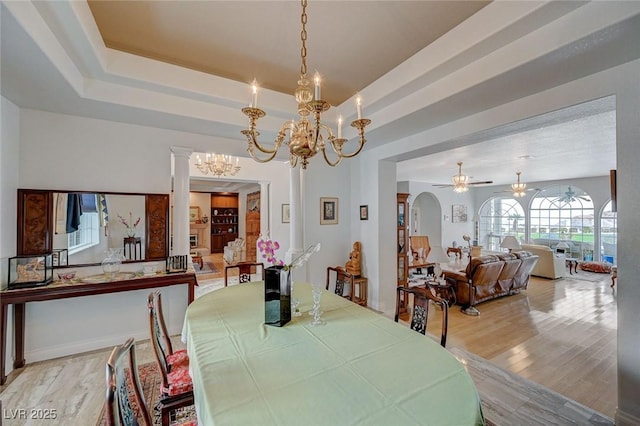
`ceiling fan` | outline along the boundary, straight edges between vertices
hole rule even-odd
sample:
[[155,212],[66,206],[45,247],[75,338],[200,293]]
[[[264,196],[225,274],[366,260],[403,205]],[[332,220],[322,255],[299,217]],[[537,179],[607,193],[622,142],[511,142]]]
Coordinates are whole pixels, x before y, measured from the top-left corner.
[[468,191],[470,185],[490,184],[494,181],[482,181],[470,182],[468,176],[462,174],[461,168],[463,163],[459,161],[457,164],[459,169],[457,174],[452,177],[453,184],[434,184],[434,186],[443,188],[444,187],[453,187],[455,192],[461,193]]
[[585,196],[577,195],[576,196],[576,192],[572,190],[571,186],[568,186],[568,190],[563,194],[554,200],[554,201],[562,203],[568,203],[580,200],[591,202],[590,198]]
[[521,183],[520,178],[521,172],[516,172],[517,178],[517,183],[511,184],[511,190],[507,190],[497,191],[494,193],[511,193],[515,197],[523,197],[527,191],[540,191],[540,188],[526,188],[527,184],[525,183]]

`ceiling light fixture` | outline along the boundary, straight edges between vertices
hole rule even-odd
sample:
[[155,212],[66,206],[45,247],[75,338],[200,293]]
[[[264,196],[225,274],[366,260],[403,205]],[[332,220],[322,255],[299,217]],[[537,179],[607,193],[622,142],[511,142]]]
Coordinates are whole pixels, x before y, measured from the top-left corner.
[[517,176],[517,183],[511,185],[511,187],[513,191],[513,196],[516,197],[524,197],[526,194],[526,183],[522,183],[520,182],[520,178],[521,172],[517,171],[519,172],[516,172]]
[[197,156],[196,161],[196,166],[200,171],[206,175],[210,173],[218,177],[223,176],[235,176],[241,168],[239,164],[239,158],[230,155],[218,154],[213,153],[213,154],[208,153],[207,152],[204,163],[198,154]]
[[452,177],[454,186],[454,192],[459,193],[467,192],[469,188],[467,185],[469,180],[468,176],[462,174],[461,169],[463,162],[458,162],[457,164],[459,168],[458,174]]
[[[256,129],[256,121],[267,114],[257,107],[257,95],[258,89],[255,79],[251,87],[252,91],[250,106],[242,109],[243,113],[249,117],[251,127],[240,132],[247,137],[248,145],[247,150],[254,160],[265,163],[272,160],[283,143],[289,146],[291,167],[295,167],[300,160],[302,168],[306,169],[309,159],[322,150],[325,161],[331,166],[335,166],[340,163],[343,158],[352,158],[359,154],[366,142],[364,135],[364,128],[372,121],[362,117],[361,97],[356,98],[357,119],[352,122],[351,126],[357,129],[359,134],[359,147],[352,153],[348,154],[342,153],[342,148],[347,139],[342,138],[342,118],[338,117],[337,138],[330,127],[325,124],[321,123],[321,114],[330,109],[330,104],[321,99],[320,75],[316,72],[314,92],[308,85],[306,59],[307,51],[306,46],[307,34],[306,30],[307,16],[306,12],[307,0],[301,0],[302,9],[301,20],[302,25],[301,36],[301,61],[300,78],[294,94],[300,119],[297,123],[293,120],[285,122],[281,127],[275,140],[273,148],[264,147],[257,140],[259,133]],[[337,158],[334,162],[330,160],[326,152],[325,139],[329,142]],[[255,147],[263,154],[267,154],[265,158],[259,158],[255,151]],[[289,140],[285,142],[286,132],[289,132]],[[307,118],[312,114],[312,122]]]

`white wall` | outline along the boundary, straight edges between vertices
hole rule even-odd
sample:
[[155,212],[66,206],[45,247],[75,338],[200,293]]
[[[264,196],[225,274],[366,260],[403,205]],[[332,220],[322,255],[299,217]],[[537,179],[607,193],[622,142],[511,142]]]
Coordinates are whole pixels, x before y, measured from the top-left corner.
[[[7,259],[16,255],[16,245],[17,232],[16,225],[18,176],[19,172],[18,168],[19,142],[20,132],[19,128],[20,114],[19,109],[12,103],[1,96],[0,113],[1,118],[0,151],[0,289],[5,289],[7,285],[8,274],[7,267],[8,263]],[[6,367],[5,372],[11,371],[13,362],[13,341],[9,333],[5,346],[3,341],[2,345],[5,351]],[[8,310],[7,321],[8,330],[13,328],[13,310],[11,306]]]
[[[350,170],[348,162],[352,160],[346,160],[336,167],[329,167],[322,158],[316,157],[311,161],[306,170],[302,170],[302,207],[304,226],[303,245],[305,249],[319,241],[322,246],[320,252],[313,255],[306,268],[306,275],[307,281],[319,284],[325,283],[326,277],[326,268],[329,266],[344,265],[347,260],[353,244],[351,237],[351,226],[354,213],[350,199],[351,195],[351,189],[349,183]],[[320,197],[333,197],[338,198],[337,224],[329,225],[320,225]],[[294,270],[294,279],[299,280],[303,279]],[[274,212],[279,212],[279,205],[274,208]]]

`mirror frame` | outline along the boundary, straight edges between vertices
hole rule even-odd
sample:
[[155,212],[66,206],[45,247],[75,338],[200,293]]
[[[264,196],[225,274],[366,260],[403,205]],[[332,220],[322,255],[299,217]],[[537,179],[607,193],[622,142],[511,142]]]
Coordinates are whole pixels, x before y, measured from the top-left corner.
[[[136,195],[145,197],[145,221],[146,225],[145,252],[145,257],[142,261],[151,261],[166,260],[169,253],[169,194],[129,193],[100,191],[40,190],[36,189],[17,189],[17,256],[40,255],[53,252],[53,193],[96,193],[116,195]],[[92,263],[68,265],[64,266],[91,266],[100,264],[100,262]]]

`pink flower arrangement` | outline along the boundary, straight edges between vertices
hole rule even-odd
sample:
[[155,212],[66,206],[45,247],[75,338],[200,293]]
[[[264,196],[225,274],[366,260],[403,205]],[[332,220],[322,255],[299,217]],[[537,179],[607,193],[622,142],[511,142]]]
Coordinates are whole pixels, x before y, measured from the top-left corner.
[[125,227],[127,230],[127,234],[131,236],[135,235],[135,229],[142,219],[139,217],[133,222],[132,216],[132,212],[129,212],[129,216],[130,216],[128,221],[123,217],[119,214],[117,215],[120,221]]
[[258,248],[264,259],[268,262],[275,266],[284,266],[284,269],[287,270],[302,266],[308,261],[312,254],[319,251],[321,247],[321,243],[317,243],[309,247],[304,253],[293,260],[291,264],[285,264],[284,261],[280,260],[275,257],[275,251],[279,249],[281,245],[276,241],[272,241],[269,237],[265,238],[260,237],[257,243]]
[[260,238],[257,242],[258,248],[264,259],[273,265],[284,266],[284,262],[282,260],[278,260],[275,256],[275,251],[281,247],[277,241],[273,241],[269,238],[264,239]]

